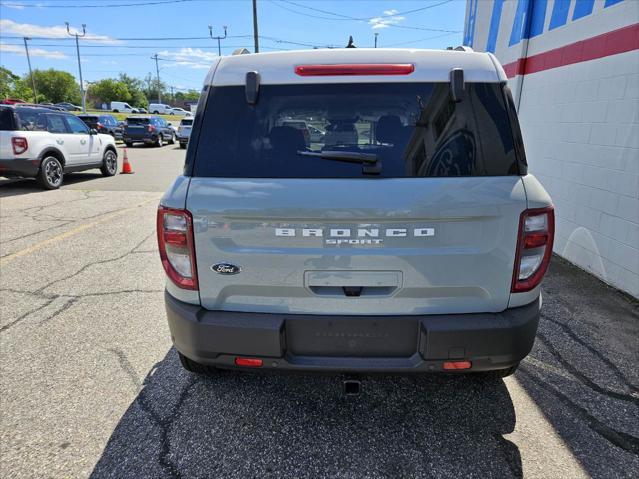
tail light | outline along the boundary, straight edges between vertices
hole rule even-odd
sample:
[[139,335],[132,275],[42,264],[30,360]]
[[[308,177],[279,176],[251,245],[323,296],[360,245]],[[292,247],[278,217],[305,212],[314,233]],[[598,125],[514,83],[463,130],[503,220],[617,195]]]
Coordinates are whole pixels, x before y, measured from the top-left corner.
[[96,126],[97,126],[98,130],[99,129],[103,128],[104,125],[102,123],[98,122]]
[[28,143],[27,138],[23,137],[12,137],[11,141],[12,145],[13,153],[17,155],[24,153],[28,148]]
[[148,127],[148,132],[154,132],[156,128],[154,127],[156,126],[150,125]]
[[511,292],[524,292],[532,290],[540,283],[548,267],[552,252],[554,233],[554,210],[552,206],[544,208],[525,210],[520,217],[517,246]]
[[185,289],[197,290],[198,286],[193,231],[193,223],[191,214],[187,210],[167,208],[160,205],[157,215],[157,231],[160,256],[164,269],[171,280],[179,287]]
[[319,64],[317,65],[299,65],[295,67],[295,73],[300,76],[341,76],[364,75],[407,75],[413,73],[415,69],[413,64]]

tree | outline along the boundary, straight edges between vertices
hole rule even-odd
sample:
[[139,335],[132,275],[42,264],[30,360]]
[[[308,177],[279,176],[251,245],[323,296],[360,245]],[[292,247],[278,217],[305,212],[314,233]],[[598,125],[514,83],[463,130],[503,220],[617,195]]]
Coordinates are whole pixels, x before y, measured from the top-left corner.
[[33,73],[37,87],[40,101],[49,101],[53,103],[64,102],[70,102],[76,104],[81,104],[79,86],[73,75],[67,72],[53,69],[43,70],[36,69]]
[[0,99],[11,98],[33,101],[33,94],[32,90],[25,81],[8,69],[4,67],[0,67]]
[[[157,102],[159,97],[158,92],[158,85],[157,78],[149,73],[144,80],[145,85],[144,90],[145,95],[149,101]],[[162,98],[169,98],[170,96],[167,92],[167,87],[164,82],[160,82],[160,89]]]
[[200,92],[196,90],[192,89],[184,92],[176,92],[175,97],[176,101],[198,101],[200,94]]
[[144,87],[144,82],[139,79],[131,77],[125,73],[120,73],[118,80],[126,85],[131,96],[129,102],[135,107],[146,107],[148,103],[146,96],[143,91]]
[[94,101],[95,101],[99,104],[104,103],[108,104],[113,101],[122,101],[127,102],[131,101],[131,95],[125,83],[114,79],[104,79],[90,85],[88,93]]

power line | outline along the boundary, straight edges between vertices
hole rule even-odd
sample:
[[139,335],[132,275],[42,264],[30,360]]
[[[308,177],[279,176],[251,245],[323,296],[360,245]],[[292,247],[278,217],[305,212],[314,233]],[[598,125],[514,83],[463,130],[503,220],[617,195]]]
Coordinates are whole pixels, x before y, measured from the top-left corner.
[[[308,17],[332,21],[344,20],[351,21],[370,21],[374,19],[391,19],[406,13],[425,10],[446,4],[452,2],[452,0],[445,0],[439,3],[406,12],[400,12],[390,15],[382,15],[371,17],[365,17],[359,18],[340,14],[307,6],[286,0],[279,0],[290,5],[294,5],[300,8],[304,8],[336,16],[341,18],[320,16],[298,11],[285,6],[273,0],[272,4],[293,13]],[[451,33],[461,33],[461,30],[449,30],[425,27],[418,26],[402,25],[391,23],[384,23],[385,26],[396,28]]]
[[418,43],[425,41],[431,40],[448,36],[453,35],[453,33],[444,33],[442,34],[433,36],[414,40],[408,41],[406,41],[384,45],[384,47],[392,47],[411,44]]
[[411,10],[390,14],[376,15],[372,17],[353,17],[329,11],[307,6],[307,5],[300,4],[290,0],[280,0],[282,2],[322,13],[328,14],[340,17],[344,20],[352,20],[367,21],[378,18],[388,18],[410,14],[430,9],[450,2],[453,0],[446,0],[439,3]]
[[206,1],[207,0],[157,0],[153,1],[149,1],[141,3],[116,4],[92,5],[83,4],[68,5],[34,4],[30,4],[7,2],[0,3],[0,6],[23,8],[34,8],[32,7],[41,8],[109,8],[130,7],[145,6],[182,3]]

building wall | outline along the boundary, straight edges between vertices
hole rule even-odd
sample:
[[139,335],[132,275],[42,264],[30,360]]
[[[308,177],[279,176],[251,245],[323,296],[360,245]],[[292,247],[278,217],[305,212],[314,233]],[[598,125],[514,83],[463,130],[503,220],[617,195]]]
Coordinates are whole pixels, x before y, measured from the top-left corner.
[[614,286],[639,298],[639,0],[468,0],[464,42],[478,51],[492,51],[503,64],[517,103],[531,173],[538,177],[553,198],[556,210],[556,227],[555,252]]

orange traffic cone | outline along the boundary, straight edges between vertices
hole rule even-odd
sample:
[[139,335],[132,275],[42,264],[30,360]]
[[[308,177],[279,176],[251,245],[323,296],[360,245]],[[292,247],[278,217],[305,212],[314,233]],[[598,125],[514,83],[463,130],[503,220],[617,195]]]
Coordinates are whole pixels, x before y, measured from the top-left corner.
[[121,174],[133,174],[134,172],[128,159],[127,149],[125,148],[124,147],[124,152],[122,169]]

